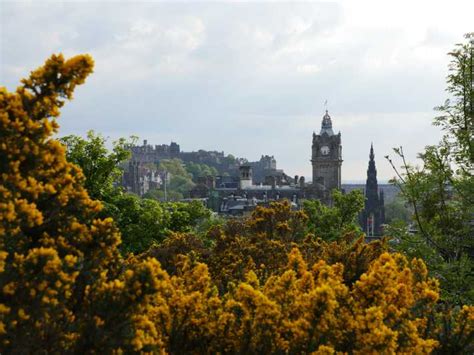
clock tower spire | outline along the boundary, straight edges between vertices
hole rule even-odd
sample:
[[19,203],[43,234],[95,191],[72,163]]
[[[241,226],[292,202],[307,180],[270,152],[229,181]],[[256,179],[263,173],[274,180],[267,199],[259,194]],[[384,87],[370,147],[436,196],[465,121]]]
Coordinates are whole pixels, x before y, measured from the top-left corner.
[[312,152],[313,184],[322,184],[329,192],[335,189],[341,189],[341,176],[342,156],[341,133],[334,134],[333,130],[331,117],[326,109],[326,112],[322,120],[320,133],[318,134],[313,133]]

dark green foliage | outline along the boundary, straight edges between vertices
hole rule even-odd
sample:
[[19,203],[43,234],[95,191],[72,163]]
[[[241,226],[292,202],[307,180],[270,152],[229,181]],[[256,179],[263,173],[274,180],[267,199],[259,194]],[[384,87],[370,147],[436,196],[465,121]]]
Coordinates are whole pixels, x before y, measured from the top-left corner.
[[113,217],[122,234],[122,243],[120,247],[124,253],[132,252],[139,253],[146,251],[152,245],[161,242],[173,232],[190,232],[194,230],[211,218],[211,211],[206,208],[200,201],[193,201],[189,203],[179,202],[175,202],[161,203],[156,200],[143,198],[130,194],[117,194],[110,202],[107,206],[108,214]]
[[119,248],[125,253],[131,252],[138,253],[145,251],[151,245],[162,240],[168,235],[169,231],[168,227],[170,219],[169,213],[164,209],[158,201],[150,199],[142,199],[136,195],[119,193],[115,195],[107,204],[106,211],[114,220],[121,232],[122,238],[122,243]]
[[158,165],[158,169],[169,174],[169,180],[166,187],[167,191],[166,197],[163,190],[163,194],[158,194],[164,197],[159,200],[173,201],[186,197],[189,192],[195,185],[192,179],[192,175],[187,171],[183,162],[179,159],[175,159],[165,160],[160,161]]
[[211,217],[211,211],[206,208],[200,201],[192,201],[188,203],[181,202],[169,203],[164,204],[163,207],[169,215],[169,229],[175,232],[188,232],[193,230],[198,224]]
[[172,190],[170,190],[167,188],[166,194],[164,190],[165,189],[156,189],[150,190],[146,193],[143,196],[143,198],[155,199],[156,200],[164,202],[165,201],[178,201],[184,198],[183,194],[179,192]]
[[411,221],[412,212],[406,202],[401,196],[398,196],[390,202],[384,205],[385,211],[385,223],[389,224],[394,222],[401,221],[407,224]]
[[333,193],[334,207],[329,207],[316,200],[310,200],[304,201],[303,209],[308,217],[308,231],[316,236],[328,241],[333,241],[345,234],[350,232],[361,233],[360,228],[357,222],[357,217],[364,207],[364,197],[361,191],[354,190],[347,194],[344,194],[336,190]]
[[186,162],[186,171],[192,175],[192,178],[195,183],[199,177],[213,176],[217,176],[219,174],[217,169],[211,166],[204,164],[196,163],[192,162],[188,162],[187,164]]

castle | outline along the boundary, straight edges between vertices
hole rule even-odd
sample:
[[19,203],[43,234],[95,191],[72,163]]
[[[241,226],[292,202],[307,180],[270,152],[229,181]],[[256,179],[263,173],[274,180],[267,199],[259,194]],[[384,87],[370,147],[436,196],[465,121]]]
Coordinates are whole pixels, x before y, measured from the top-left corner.
[[[245,159],[226,156],[224,152],[200,150],[196,152],[182,152],[178,143],[165,144],[152,146],[145,140],[142,145],[129,147],[132,155],[123,177],[123,184],[129,191],[142,195],[150,189],[160,187],[170,177],[156,171],[156,164],[165,159],[181,159],[183,163],[191,162],[205,164],[215,168],[219,172],[219,176],[210,176],[198,178],[195,185],[186,197],[192,199],[199,198],[205,200],[210,208],[222,214],[240,215],[253,210],[255,206],[284,198],[290,200],[297,209],[303,199],[317,199],[331,206],[331,193],[334,189],[341,190],[342,146],[341,133],[334,133],[331,118],[327,109],[322,119],[319,135],[313,132],[311,149],[312,183],[306,183],[304,177],[286,175],[282,169],[277,169],[277,163],[274,156],[262,155],[259,161],[249,162]],[[384,222],[384,213],[383,209],[384,199],[383,191],[379,193],[376,175],[373,147],[371,147],[367,183],[363,192],[366,198],[364,210],[360,217],[361,226],[368,236],[377,236],[381,234],[381,226]]]
[[124,173],[122,177],[122,185],[130,192],[141,195],[163,183],[165,178],[163,172],[157,172],[157,165],[161,160],[175,159],[179,159],[184,163],[195,163],[204,164],[217,170],[219,175],[213,178],[218,179],[217,186],[224,187],[237,186],[240,174],[239,168],[244,165],[248,165],[252,170],[252,182],[256,184],[262,184],[268,181],[269,176],[273,177],[279,185],[284,184],[290,184],[291,178],[281,169],[277,169],[277,162],[274,156],[266,155],[262,155],[259,161],[251,162],[243,158],[236,158],[230,155],[225,155],[224,152],[200,150],[191,152],[187,152],[181,151],[179,143],[173,142],[169,145],[165,144],[151,146],[146,139],[142,145],[129,146],[131,157],[129,161],[122,166]]
[[331,118],[327,111],[322,120],[321,130],[318,135],[313,133],[312,155],[311,160],[313,167],[313,184],[307,184],[302,176],[289,177],[282,169],[277,169],[277,163],[274,156],[262,155],[259,161],[251,162],[241,158],[230,158],[222,152],[200,150],[196,152],[182,152],[178,143],[173,142],[169,145],[164,144],[152,146],[145,139],[142,146],[130,146],[131,160],[124,167],[123,184],[128,191],[141,195],[163,183],[167,177],[156,170],[156,166],[162,159],[181,159],[184,163],[191,162],[205,164],[216,168],[220,175],[212,177],[200,178],[195,186],[189,193],[188,198],[209,198],[211,191],[216,192],[221,199],[228,199],[232,197],[235,201],[238,197],[260,201],[268,201],[286,198],[296,203],[301,199],[318,199],[330,204],[330,196],[332,189],[341,189],[341,171],[342,161],[341,134],[333,134]]

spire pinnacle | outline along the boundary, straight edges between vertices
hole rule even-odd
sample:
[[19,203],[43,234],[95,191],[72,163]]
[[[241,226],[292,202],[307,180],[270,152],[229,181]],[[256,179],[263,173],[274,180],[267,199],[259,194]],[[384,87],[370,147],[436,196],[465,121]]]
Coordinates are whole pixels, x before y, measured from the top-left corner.
[[370,154],[369,156],[371,161],[375,160],[374,159],[374,156],[373,143],[371,143]]
[[326,133],[327,134],[330,136],[334,135],[332,128],[332,123],[330,115],[328,114],[328,110],[326,110],[326,112],[324,116],[323,117],[320,134]]

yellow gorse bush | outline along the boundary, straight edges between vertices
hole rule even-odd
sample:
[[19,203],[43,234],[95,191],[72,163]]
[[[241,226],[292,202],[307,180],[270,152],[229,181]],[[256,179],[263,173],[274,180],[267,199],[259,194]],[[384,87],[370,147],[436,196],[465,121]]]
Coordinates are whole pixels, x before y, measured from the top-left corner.
[[[54,55],[39,69],[33,72],[14,93],[0,88],[0,352],[34,352],[75,353],[98,352],[213,353],[304,353],[327,354],[429,353],[439,345],[432,335],[433,326],[430,316],[438,298],[438,284],[429,278],[422,260],[409,260],[398,254],[389,254],[378,244],[367,245],[345,240],[329,244],[301,235],[301,224],[307,220],[303,212],[292,212],[287,205],[275,205],[270,209],[259,209],[244,226],[248,235],[239,234],[240,226],[229,224],[226,230],[215,230],[215,253],[205,258],[193,252],[187,256],[174,255],[170,263],[174,274],[165,272],[151,251],[145,256],[122,258],[118,251],[120,236],[112,219],[95,219],[102,204],[90,199],[83,186],[84,178],[80,169],[66,161],[64,148],[52,136],[58,127],[55,121],[64,102],[92,71],[93,61],[87,54],[65,60],[62,55]],[[465,306],[460,313],[458,327],[453,331],[466,339],[473,333],[474,308]],[[185,243],[197,241],[190,236],[177,235],[162,244],[173,251],[173,243],[190,252]]]

